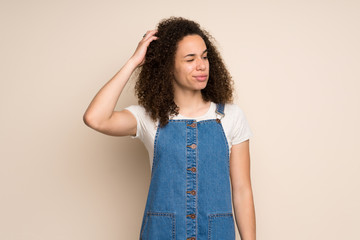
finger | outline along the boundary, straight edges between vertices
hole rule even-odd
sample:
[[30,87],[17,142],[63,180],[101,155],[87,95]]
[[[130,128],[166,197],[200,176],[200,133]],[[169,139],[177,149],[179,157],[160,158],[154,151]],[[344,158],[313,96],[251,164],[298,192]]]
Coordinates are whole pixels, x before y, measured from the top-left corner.
[[151,42],[158,39],[158,37],[154,36],[150,37],[149,36],[149,40],[148,38],[144,43],[144,44],[147,48]]
[[144,35],[142,40],[146,40],[145,41],[149,39],[150,37],[154,36],[157,32],[157,30],[150,30],[148,31],[144,34]]

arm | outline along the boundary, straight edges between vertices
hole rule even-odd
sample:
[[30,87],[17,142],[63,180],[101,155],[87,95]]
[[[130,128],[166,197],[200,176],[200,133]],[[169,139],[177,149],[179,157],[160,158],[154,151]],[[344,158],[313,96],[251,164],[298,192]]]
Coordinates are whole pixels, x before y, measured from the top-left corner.
[[256,228],[255,213],[251,183],[250,174],[250,163],[249,144],[249,140],[240,143],[232,146],[231,150],[230,161],[230,173],[232,189],[232,194],[235,216],[236,223],[239,231],[240,236],[242,240],[256,240]]
[[152,30],[147,32],[146,36],[139,42],[138,46],[133,55],[119,71],[101,88],[92,101],[84,114],[83,119],[86,125],[102,133],[115,136],[120,136],[135,135],[137,129],[135,117],[127,110],[117,111],[113,111],[124,87],[132,74],[136,68],[144,63],[147,48],[152,41],[157,39],[156,35],[156,30]]

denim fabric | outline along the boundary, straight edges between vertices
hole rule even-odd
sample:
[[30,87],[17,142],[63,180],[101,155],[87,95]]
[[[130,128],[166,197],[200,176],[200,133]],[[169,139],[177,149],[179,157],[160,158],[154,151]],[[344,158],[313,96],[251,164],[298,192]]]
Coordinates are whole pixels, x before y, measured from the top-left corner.
[[[229,153],[228,144],[221,123],[219,119],[197,121],[190,119],[186,120],[172,120],[163,128],[158,127],[154,144],[154,158],[152,168],[151,181],[139,238],[145,240],[168,240],[172,239],[213,240],[234,240],[235,236],[231,197],[229,171]],[[224,105],[217,104],[217,111],[218,115],[223,116]]]

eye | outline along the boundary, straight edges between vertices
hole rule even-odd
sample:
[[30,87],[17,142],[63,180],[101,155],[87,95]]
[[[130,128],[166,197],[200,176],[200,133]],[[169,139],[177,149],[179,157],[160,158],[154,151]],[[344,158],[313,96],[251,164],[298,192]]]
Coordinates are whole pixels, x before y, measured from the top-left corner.
[[203,56],[203,59],[208,59],[208,56]]
[[191,62],[195,59],[189,59],[187,60],[185,61],[187,62]]

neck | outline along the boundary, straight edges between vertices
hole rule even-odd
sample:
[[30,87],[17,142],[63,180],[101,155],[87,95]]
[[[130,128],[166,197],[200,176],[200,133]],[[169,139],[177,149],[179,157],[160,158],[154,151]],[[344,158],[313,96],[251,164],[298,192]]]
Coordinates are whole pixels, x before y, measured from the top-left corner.
[[210,103],[203,100],[202,96],[201,91],[175,91],[174,94],[174,100],[176,104],[179,108],[179,113],[184,116],[193,117],[201,116],[202,115],[206,113],[209,107]]

